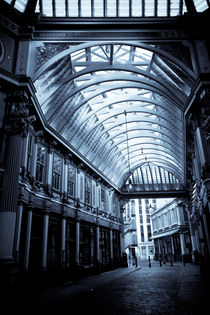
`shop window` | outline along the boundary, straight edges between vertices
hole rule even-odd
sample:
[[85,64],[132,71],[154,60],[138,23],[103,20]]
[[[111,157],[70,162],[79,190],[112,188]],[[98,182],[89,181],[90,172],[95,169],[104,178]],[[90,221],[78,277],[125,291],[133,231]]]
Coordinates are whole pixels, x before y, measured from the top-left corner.
[[85,177],[85,203],[90,204],[91,202],[91,182],[90,177],[89,179],[86,175]]
[[37,152],[37,156],[36,173],[36,181],[40,183],[44,183],[45,179],[46,161],[46,149],[43,145],[39,144],[38,147]]
[[60,251],[61,237],[59,221],[56,219],[52,218],[51,217],[49,221],[48,240],[48,256],[47,260],[48,268],[55,268],[59,265],[60,261]]
[[68,164],[68,169],[67,184],[67,192],[68,196],[74,197],[75,181],[75,169],[72,165]]
[[67,221],[66,226],[66,251],[65,260],[67,268],[72,268],[75,266],[76,248],[76,227],[75,222],[73,222]]
[[59,155],[54,154],[53,159],[53,165],[52,182],[52,188],[57,189],[55,190],[60,190],[61,178],[61,157],[57,156]]

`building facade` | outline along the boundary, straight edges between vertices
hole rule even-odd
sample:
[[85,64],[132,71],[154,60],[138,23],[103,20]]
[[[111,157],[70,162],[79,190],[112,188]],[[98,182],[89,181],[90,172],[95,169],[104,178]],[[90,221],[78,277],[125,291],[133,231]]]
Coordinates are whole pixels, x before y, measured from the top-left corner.
[[153,234],[152,239],[154,240],[155,248],[155,259],[157,260],[161,259],[163,261],[191,261],[192,250],[188,220],[188,214],[185,208],[183,203],[175,199],[171,201],[153,211],[152,212],[151,216],[153,228]]
[[124,222],[125,244],[125,250],[129,259],[133,261],[134,256],[141,260],[148,260],[148,258],[153,259],[155,251],[154,250],[154,243],[152,239],[152,224],[151,220],[150,211],[151,207],[156,208],[156,199],[133,199],[128,203],[126,204],[124,212]]
[[5,116],[1,118],[1,186],[0,239],[1,279],[5,274],[3,262],[12,261],[8,266],[13,276],[19,272],[26,274],[46,274],[71,277],[78,272],[86,274],[119,266],[121,254],[121,218],[119,198],[110,187],[80,162],[69,153],[63,145],[57,139],[40,128],[40,121],[38,115],[33,113],[27,115],[32,106],[29,101],[26,88],[15,88],[8,83],[2,87],[1,98],[1,106],[4,110]]

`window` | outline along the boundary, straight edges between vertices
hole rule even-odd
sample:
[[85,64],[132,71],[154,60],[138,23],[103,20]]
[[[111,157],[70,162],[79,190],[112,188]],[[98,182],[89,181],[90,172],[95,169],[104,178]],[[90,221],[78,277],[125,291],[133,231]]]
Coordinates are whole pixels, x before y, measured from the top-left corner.
[[83,188],[84,182],[82,174],[80,174],[80,200],[83,201],[84,200],[83,196],[84,194],[84,186]]
[[94,183],[92,183],[92,205],[95,206],[96,206],[96,184]]
[[75,181],[75,171],[74,167],[70,164],[68,164],[68,168],[67,183],[67,192],[68,196],[74,197],[74,193]]
[[144,230],[142,225],[140,226],[141,236],[141,242],[144,242]]
[[54,154],[53,159],[53,166],[52,183],[52,188],[57,189],[55,190],[60,190],[61,176],[61,157],[57,156],[59,155]]
[[29,134],[28,139],[27,154],[27,164],[26,168],[27,170],[27,174],[30,174],[31,169],[32,155],[32,143],[33,139],[31,134]]
[[147,225],[148,239],[150,239],[152,235],[151,234],[151,226],[149,225]]
[[86,175],[85,177],[85,203],[90,204],[91,202],[91,182],[90,177],[89,179]]
[[106,193],[105,189],[102,188],[101,191],[101,198],[102,210],[106,211]]
[[40,183],[44,183],[45,179],[46,161],[46,149],[43,145],[39,144],[38,147],[37,152],[37,156],[36,173],[36,181]]
[[143,215],[140,215],[140,223],[143,223]]

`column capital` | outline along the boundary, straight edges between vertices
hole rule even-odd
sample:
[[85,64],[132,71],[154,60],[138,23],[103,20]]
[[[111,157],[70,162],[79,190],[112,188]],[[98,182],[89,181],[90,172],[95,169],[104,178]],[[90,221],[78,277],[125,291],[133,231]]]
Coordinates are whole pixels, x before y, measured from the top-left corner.
[[27,94],[25,90],[23,89],[16,89],[13,93],[8,96],[6,100],[8,105],[7,107],[5,126],[5,132],[12,135],[19,134],[25,136],[26,136],[28,130],[31,123],[36,120],[35,115],[29,116],[29,110],[30,102]]

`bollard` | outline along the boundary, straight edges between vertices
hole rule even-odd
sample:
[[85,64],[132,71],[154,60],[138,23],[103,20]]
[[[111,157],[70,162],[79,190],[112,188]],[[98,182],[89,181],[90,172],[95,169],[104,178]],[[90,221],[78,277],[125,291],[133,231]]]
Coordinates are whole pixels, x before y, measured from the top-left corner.
[[162,267],[162,261],[160,257],[159,261],[160,263],[160,267]]
[[151,269],[151,265],[150,256],[148,256],[149,262],[149,266]]

